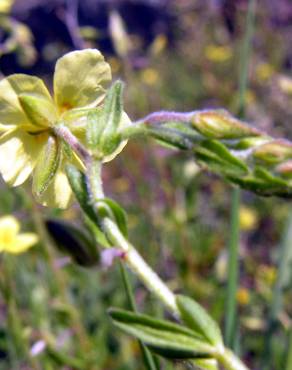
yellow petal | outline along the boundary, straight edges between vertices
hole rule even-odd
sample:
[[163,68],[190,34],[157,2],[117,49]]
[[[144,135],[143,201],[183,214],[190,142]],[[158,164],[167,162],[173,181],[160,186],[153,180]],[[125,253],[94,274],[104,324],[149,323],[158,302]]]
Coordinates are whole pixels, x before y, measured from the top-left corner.
[[72,199],[72,191],[62,166],[57,172],[53,180],[50,184],[45,192],[40,196],[36,196],[36,198],[42,205],[51,207],[64,209],[68,207]]
[[0,139],[0,172],[5,182],[12,186],[16,186],[20,185],[28,178],[36,164],[36,160],[47,138],[47,134],[31,135],[19,130],[16,130],[5,133]]
[[30,121],[23,110],[19,102],[18,98],[20,94],[28,94],[32,93],[40,96],[45,99],[50,100],[51,98],[49,93],[42,80],[36,77],[31,76],[23,74],[14,74],[0,81],[0,124],[9,126],[9,128],[21,125],[27,126],[27,128],[34,128]]
[[5,14],[9,13],[12,6],[13,2],[12,0],[0,0],[0,13],[4,13]]
[[104,57],[98,50],[92,49],[86,49],[84,50],[71,52],[59,59],[56,65],[54,77],[54,88],[55,100],[61,112],[74,108],[94,106],[101,102],[105,94],[105,89],[111,80],[111,72],[109,64],[104,61]]
[[3,234],[3,231],[8,232],[10,234],[15,236],[19,231],[20,230],[20,226],[18,221],[15,217],[8,215],[9,216],[4,216],[0,218],[0,240]]
[[7,247],[3,250],[6,252],[14,254],[18,254],[24,252],[38,242],[38,237],[36,234],[32,233],[23,233],[18,235],[17,235],[15,239],[13,244],[7,245]]

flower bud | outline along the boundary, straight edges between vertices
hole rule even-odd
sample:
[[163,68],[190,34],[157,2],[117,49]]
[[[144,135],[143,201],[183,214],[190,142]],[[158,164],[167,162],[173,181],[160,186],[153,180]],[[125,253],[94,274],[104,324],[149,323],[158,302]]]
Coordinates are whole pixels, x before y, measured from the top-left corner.
[[292,178],[292,160],[288,160],[290,161],[287,161],[278,165],[276,168],[276,173],[277,173],[284,177],[288,178]]
[[63,251],[67,253],[72,257],[74,261],[80,265],[85,266],[92,266],[98,263],[99,259],[99,254],[96,245],[92,239],[80,229],[67,222],[62,221],[58,220],[47,220],[46,225],[49,233],[54,240],[57,246]]
[[253,152],[253,156],[257,162],[263,162],[269,165],[279,164],[279,163],[284,161],[288,159],[292,159],[292,144],[286,140],[282,139],[277,139],[279,140],[274,140],[260,146],[256,148]]
[[123,20],[117,11],[113,11],[110,13],[109,20],[109,27],[110,33],[114,46],[116,53],[122,58],[127,56],[131,47],[130,39],[129,39]]
[[206,110],[194,114],[191,120],[193,127],[203,135],[215,139],[239,139],[247,137],[252,137],[262,135],[258,130],[247,125],[238,120],[230,115],[227,111],[221,110]]

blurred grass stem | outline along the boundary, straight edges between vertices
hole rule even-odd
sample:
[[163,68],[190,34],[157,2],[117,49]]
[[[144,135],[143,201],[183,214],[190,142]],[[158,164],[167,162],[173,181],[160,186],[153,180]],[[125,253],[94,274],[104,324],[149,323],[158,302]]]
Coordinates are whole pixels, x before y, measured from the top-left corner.
[[[292,258],[291,254],[292,234],[292,211],[291,209],[286,224],[282,242],[281,241],[278,263],[277,274],[270,310],[268,317],[267,330],[265,340],[262,362],[262,369],[269,369],[271,366],[271,361],[273,352],[272,349],[272,340],[279,323],[279,317],[280,313],[283,308],[283,291],[291,273],[291,266]],[[292,370],[292,331],[290,330],[289,346],[288,351],[287,369]],[[288,364],[290,361],[290,368]]]
[[[231,217],[231,230],[229,244],[228,278],[227,291],[227,298],[225,322],[225,341],[228,347],[235,349],[236,345],[237,327],[237,296],[236,298],[239,278],[239,245],[240,233],[239,218],[240,196],[240,190],[235,188],[232,194]],[[238,108],[238,114],[240,118],[244,118],[245,114],[246,100],[246,94],[248,83],[248,75],[250,56],[252,48],[252,38],[254,31],[256,4],[256,0],[249,0],[246,21],[246,30],[242,47],[242,55],[240,68],[239,81]]]

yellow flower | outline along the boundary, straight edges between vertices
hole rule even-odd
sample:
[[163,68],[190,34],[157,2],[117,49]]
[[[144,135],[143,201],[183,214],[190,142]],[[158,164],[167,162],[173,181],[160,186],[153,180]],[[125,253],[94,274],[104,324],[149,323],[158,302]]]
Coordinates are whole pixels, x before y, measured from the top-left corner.
[[0,252],[6,252],[14,254],[18,254],[26,251],[32,246],[38,242],[38,238],[36,234],[32,233],[19,233],[20,227],[19,223],[15,217],[11,216],[5,216],[0,219]]
[[249,291],[245,288],[244,287],[240,287],[237,292],[237,300],[239,304],[243,306],[247,305],[250,301],[250,295]]
[[150,68],[147,68],[142,72],[141,77],[143,82],[148,85],[154,85],[158,82],[159,78],[159,76],[158,72],[154,69]]
[[256,225],[258,221],[258,216],[255,210],[249,207],[243,206],[241,206],[240,209],[239,214],[240,228],[245,231],[248,231],[253,229]]
[[256,71],[257,79],[258,77],[259,81],[266,81],[272,77],[274,73],[274,69],[272,65],[268,63],[262,63],[257,66]]
[[[32,173],[33,177],[33,192],[37,200],[43,205],[61,208],[66,208],[70,201],[72,193],[64,169],[65,158],[82,166],[82,163],[75,153],[71,152],[65,144],[54,133],[54,126],[64,123],[79,140],[85,140],[86,123],[88,111],[101,103],[105,96],[106,88],[111,80],[111,72],[109,64],[104,61],[104,57],[98,50],[86,49],[86,50],[70,52],[57,61],[54,74],[54,100],[50,95],[42,80],[36,77],[23,74],[14,74],[0,81],[0,129],[3,133],[0,139],[0,171],[5,181],[12,186],[22,185]],[[111,159],[120,152],[125,143],[122,143],[116,151],[104,159],[105,162]],[[123,125],[130,121],[124,112]]]
[[223,63],[229,60],[232,56],[232,49],[228,46],[208,45],[205,49],[205,55],[207,59],[213,62]]

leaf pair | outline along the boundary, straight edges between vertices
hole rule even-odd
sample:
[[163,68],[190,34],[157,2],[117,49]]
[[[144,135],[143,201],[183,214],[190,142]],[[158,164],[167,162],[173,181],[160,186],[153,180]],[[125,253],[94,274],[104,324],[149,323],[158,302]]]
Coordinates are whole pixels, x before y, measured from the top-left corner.
[[189,297],[179,295],[176,300],[178,309],[182,320],[186,326],[175,324],[165,320],[158,320],[148,316],[117,309],[111,309],[109,312],[114,322],[114,324],[127,333],[134,336],[143,342],[154,352],[167,358],[182,359],[211,359],[216,357],[216,353],[223,347],[223,342],[220,330],[215,322],[201,306]]

